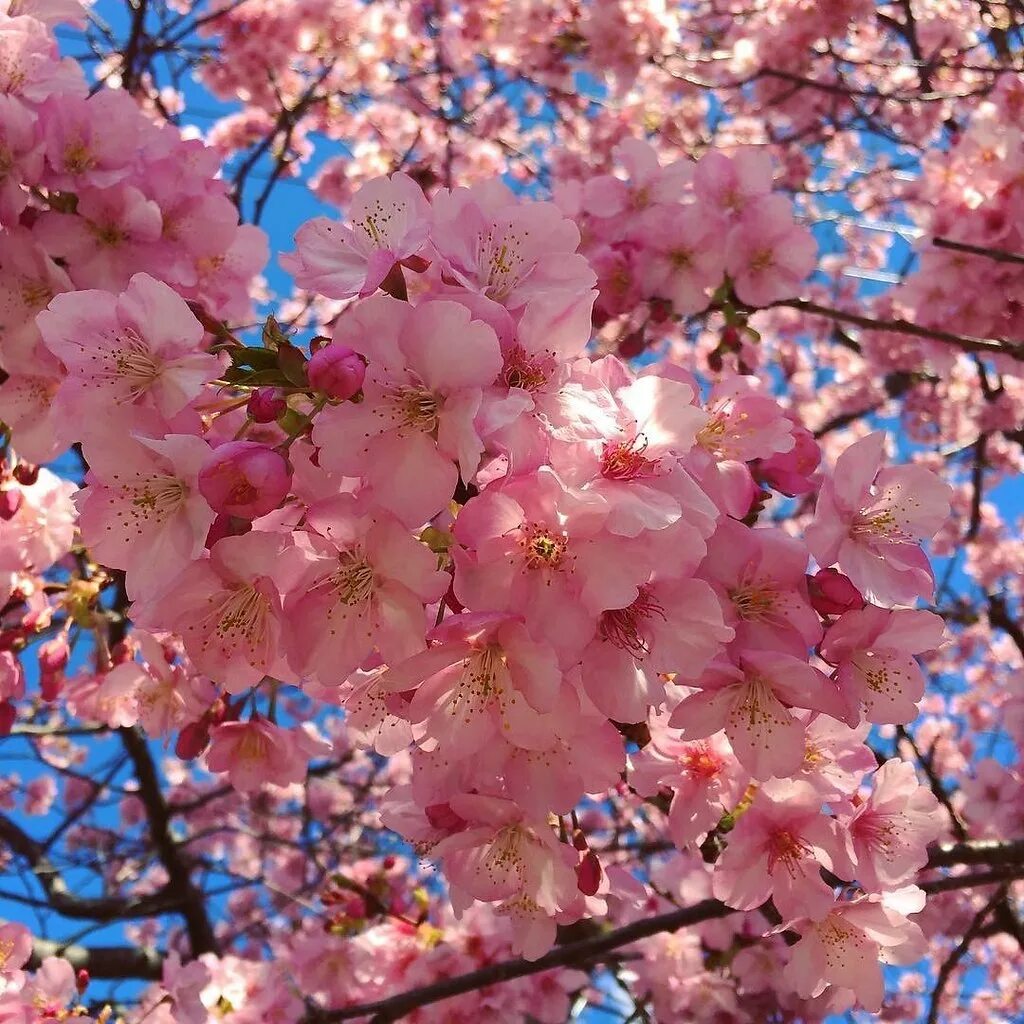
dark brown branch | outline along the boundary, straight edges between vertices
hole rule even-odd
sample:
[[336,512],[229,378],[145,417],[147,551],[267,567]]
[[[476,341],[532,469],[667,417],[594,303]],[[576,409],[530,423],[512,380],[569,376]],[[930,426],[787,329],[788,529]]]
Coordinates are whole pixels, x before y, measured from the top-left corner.
[[0,838],[11,850],[27,862],[46,895],[45,906],[66,918],[101,921],[110,921],[161,916],[178,908],[179,899],[166,887],[155,893],[134,898],[117,896],[87,897],[72,895],[60,872],[48,858],[45,847],[5,816],[0,815]]
[[53,956],[60,957],[68,961],[76,971],[84,968],[92,979],[109,980],[131,978],[153,981],[161,980],[165,953],[145,947],[84,947],[76,944],[66,945],[51,940],[35,939],[33,943],[33,954],[27,966],[29,970],[37,969],[43,959]]
[[962,335],[925,326],[900,319],[886,320],[855,314],[825,306],[803,299],[779,300],[766,308],[788,308],[861,327],[870,330],[900,333],[953,345],[965,352],[976,352],[980,354],[1008,356],[1024,362],[1024,345],[1004,339],[993,339]]
[[943,992],[953,971],[968,951],[971,944],[980,934],[988,917],[1007,894],[1007,887],[1004,883],[975,917],[960,942],[943,962],[937,974],[934,988],[932,994],[926,1024],[937,1024]]
[[337,1022],[373,1015],[372,1024],[389,1024],[417,1008],[496,983],[530,975],[554,968],[591,962],[604,957],[619,947],[662,932],[669,932],[708,920],[726,916],[737,912],[716,900],[704,900],[698,904],[635,922],[598,937],[564,945],[535,961],[519,959],[502,962],[373,1003],[350,1007],[322,1014],[318,1019],[324,1022]]
[[189,864],[171,833],[170,826],[171,811],[165,799],[153,760],[144,734],[136,727],[119,729],[122,741],[133,763],[139,787],[138,795],[146,811],[149,824],[149,832],[159,859],[168,873],[167,891],[178,895],[181,912],[184,918],[193,956],[208,952],[218,952],[218,946],[212,925],[208,917],[203,895],[192,883]]
[[[520,959],[506,961],[372,1003],[319,1014],[315,1019],[320,1024],[328,1024],[373,1015],[371,1024],[390,1024],[416,1008],[494,984],[558,967],[583,965],[594,962],[619,948],[638,940],[737,912],[716,900],[706,900],[693,906],[658,915],[614,930],[596,938],[567,944],[532,962]],[[966,864],[987,865],[995,870],[933,880],[921,884],[925,891],[938,892],[1004,882],[1009,878],[1024,877],[1024,839],[1006,842],[992,841],[967,841],[937,846],[931,851],[927,867],[931,869]]]
[[964,243],[941,237],[935,237],[932,241],[936,247],[976,255],[1000,262],[1024,265],[1024,255],[1007,251]]

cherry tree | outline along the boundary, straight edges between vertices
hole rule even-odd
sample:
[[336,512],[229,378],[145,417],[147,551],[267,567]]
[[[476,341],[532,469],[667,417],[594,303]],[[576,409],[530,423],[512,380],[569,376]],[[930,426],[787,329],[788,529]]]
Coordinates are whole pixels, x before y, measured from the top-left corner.
[[1019,506],[1024,442],[1024,6],[993,0],[463,0],[0,0],[0,569],[6,590],[0,618],[0,1019],[16,1024],[68,1019],[135,1024],[536,1021],[1020,1021],[1024,961],[1024,618]]

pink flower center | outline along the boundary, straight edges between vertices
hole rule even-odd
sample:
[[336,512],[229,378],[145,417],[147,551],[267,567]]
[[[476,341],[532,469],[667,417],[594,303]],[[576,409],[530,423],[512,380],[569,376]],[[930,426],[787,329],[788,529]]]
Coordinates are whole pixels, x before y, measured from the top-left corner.
[[680,764],[690,775],[706,780],[712,779],[719,775],[724,765],[724,761],[705,745],[701,745],[686,752],[680,759]]
[[358,551],[346,551],[339,554],[339,568],[328,577],[327,583],[340,603],[350,607],[365,602],[371,598],[375,589],[376,578],[373,568]]
[[529,524],[520,543],[523,550],[526,569],[542,569],[557,570],[561,568],[566,560],[569,540],[564,533],[555,534],[541,524]]
[[798,862],[810,852],[809,848],[802,840],[787,829],[779,829],[772,833],[768,845],[768,869],[770,873],[774,872],[776,867],[780,865],[791,875],[795,875]]
[[43,310],[55,296],[53,290],[47,282],[25,280],[22,284],[21,292],[22,302],[28,310]]
[[92,169],[96,163],[95,159],[89,150],[87,145],[81,140],[77,140],[65,147],[64,158],[65,169],[72,174],[79,174]]
[[426,433],[431,433],[437,429],[440,403],[438,396],[424,385],[399,385],[388,390],[385,396],[395,408],[403,426]]
[[774,609],[777,594],[767,585],[750,584],[729,591],[729,596],[739,617],[747,621],[760,621],[767,617]]
[[628,441],[607,442],[602,446],[601,475],[607,479],[622,480],[632,480],[642,476],[650,476],[657,472],[659,464],[658,460],[652,460],[645,457],[644,453],[649,443],[642,433]]
[[501,377],[504,384],[510,388],[520,388],[531,393],[541,390],[548,382],[549,374],[542,364],[540,359],[532,359],[521,346],[517,345],[509,353],[506,358]]
[[850,535],[854,538],[879,540],[891,543],[908,543],[914,539],[903,530],[899,520],[892,509],[884,509],[879,511],[864,510],[855,517],[850,529]]
[[601,639],[632,654],[636,659],[643,659],[650,651],[650,640],[646,633],[649,620],[656,616],[665,619],[664,609],[653,596],[649,588],[642,587],[636,600],[625,608],[608,610],[602,613],[599,621],[598,632]]

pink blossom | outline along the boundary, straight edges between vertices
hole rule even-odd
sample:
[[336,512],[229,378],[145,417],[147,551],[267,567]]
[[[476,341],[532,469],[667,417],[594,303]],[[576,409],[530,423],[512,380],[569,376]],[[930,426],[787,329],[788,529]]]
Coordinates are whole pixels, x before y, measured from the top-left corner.
[[637,598],[626,607],[607,609],[600,614],[596,636],[583,652],[582,673],[584,688],[598,709],[617,722],[643,721],[650,706],[658,707],[665,701],[663,674],[675,673],[680,681],[695,679],[735,634],[723,621],[721,605],[710,586],[699,580],[661,580],[657,577],[640,586]]
[[68,267],[68,273],[78,288],[116,292],[133,273],[140,270],[159,272],[159,260],[154,257],[155,243],[161,238],[162,220],[159,206],[135,187],[123,185],[112,189],[83,189],[79,195],[75,214],[52,211],[43,213],[34,231],[48,254],[63,261]]
[[725,268],[733,282],[738,297],[746,304],[759,307],[767,306],[776,300],[791,297],[798,292],[802,283],[814,270],[817,259],[817,245],[809,229],[794,223],[791,205],[783,196],[771,195],[760,200],[745,212],[730,231],[726,245]]
[[146,274],[136,274],[120,296],[98,291],[58,295],[37,319],[47,347],[67,366],[68,374],[57,397],[66,416],[89,414],[102,418],[110,406],[140,406],[154,409],[167,419],[174,416],[199,394],[204,383],[218,376],[219,360],[199,350],[204,331],[183,300],[170,288]]
[[437,558],[395,519],[385,514],[370,515],[345,498],[323,504],[309,516],[308,523],[323,536],[308,535],[313,556],[289,594],[285,609],[289,650],[296,668],[326,683],[340,683],[363,662],[375,648],[392,664],[423,650],[426,621],[424,606],[442,598],[450,579],[437,569]]
[[739,803],[750,777],[737,766],[727,740],[721,733],[693,742],[682,741],[674,730],[667,728],[664,720],[655,719],[651,725],[652,742],[637,754],[631,756],[630,784],[643,796],[653,795],[661,785],[671,787],[672,795],[668,816],[669,832],[675,845],[682,849],[698,841]]
[[46,179],[49,187],[63,191],[77,191],[88,187],[107,188],[125,179],[130,173],[139,146],[140,122],[134,101],[127,93],[119,90],[105,89],[87,98],[62,96],[50,98],[40,114],[47,163],[50,169]]
[[863,715],[868,721],[876,723],[905,723],[913,720],[925,689],[925,678],[913,655],[936,649],[943,642],[944,622],[938,615],[927,611],[903,609],[890,610],[867,604],[864,608],[846,612],[828,630],[820,647],[823,659],[836,667],[835,677],[855,722]]
[[335,299],[369,295],[375,292],[395,264],[417,253],[426,240],[429,228],[430,209],[419,186],[405,173],[397,173],[390,176],[371,179],[355,194],[349,212],[351,227],[325,218],[316,218],[306,223],[296,235],[297,252],[280,258],[281,265],[294,276],[298,286]]
[[255,717],[247,722],[228,722],[215,726],[211,731],[211,746],[206,756],[207,767],[211,772],[226,773],[231,784],[241,792],[254,792],[269,783],[280,787],[303,781],[310,759],[323,755],[330,750],[330,745],[315,737],[312,731],[300,727],[284,729],[261,717]]
[[499,904],[497,912],[509,917],[515,936],[514,949],[528,959],[536,959],[549,949],[555,938],[555,913],[575,901],[577,893],[574,851],[558,842],[546,823],[525,819],[512,802],[489,797],[464,795],[452,799],[450,808],[469,825],[465,829],[441,841],[434,849],[434,854],[443,864],[452,888],[453,906],[464,908],[474,899]]
[[430,237],[445,270],[466,287],[476,290],[511,309],[518,309],[533,298],[555,291],[585,292],[593,286],[595,277],[586,260],[575,251],[579,243],[579,229],[552,204],[541,202],[517,202],[509,189],[495,179],[481,186],[440,191],[433,199],[433,223]]
[[430,301],[415,308],[386,296],[374,296],[341,318],[333,336],[335,343],[346,344],[365,357],[368,362],[362,402],[327,407],[317,419],[312,438],[321,449],[320,462],[326,469],[363,477],[376,503],[410,525],[419,525],[441,511],[451,499],[459,478],[471,480],[484,449],[474,424],[484,386],[491,383],[501,370],[501,356],[495,335],[487,325],[471,319],[468,310],[452,301]]
[[523,615],[535,637],[553,644],[567,660],[575,659],[596,630],[596,618],[604,608],[625,607],[637,599],[640,585],[650,576],[650,567],[637,560],[633,549],[600,530],[604,510],[598,500],[570,493],[546,466],[531,478],[515,478],[499,487],[491,486],[465,504],[454,525],[455,595],[464,606],[474,609],[505,609]]
[[875,892],[897,889],[927,863],[927,846],[941,837],[944,830],[944,814],[930,789],[919,784],[913,765],[898,759],[889,759],[877,770],[871,780],[871,792],[866,800],[856,804],[853,814],[844,822],[852,843],[854,876],[866,891]]
[[8,975],[24,966],[30,958],[32,951],[32,935],[24,925],[12,922],[6,922],[0,926],[0,975]]
[[645,241],[649,247],[642,274],[644,289],[648,294],[669,300],[675,313],[681,315],[700,312],[709,304],[710,296],[722,282],[725,270],[724,249],[721,243],[721,225],[701,206],[672,207],[651,219],[645,233]]
[[163,965],[162,983],[173,1004],[173,1015],[177,1024],[204,1024],[208,1019],[207,1011],[200,998],[201,992],[210,983],[211,975],[205,964],[198,960],[194,960],[186,964],[182,964],[180,955],[175,951],[169,951]]
[[285,457],[275,450],[257,442],[240,440],[225,443],[208,453],[197,477],[198,491],[216,513],[247,519],[260,518],[277,508],[287,496],[291,487],[291,469]]
[[739,655],[737,666],[721,662],[713,663],[694,684],[701,691],[684,699],[673,712],[670,722],[687,739],[702,739],[723,728],[738,759],[756,780],[794,775],[799,771],[805,755],[805,725],[789,709],[794,707],[820,711],[842,719],[844,712],[841,697],[833,684],[819,671],[788,654],[748,650]]
[[0,519],[0,571],[16,572],[26,570],[43,573],[71,550],[74,536],[74,507],[71,497],[75,490],[74,485],[46,469],[40,469],[37,479],[31,485],[19,487],[22,499],[14,515],[6,520]]
[[260,681],[265,674],[292,675],[281,653],[282,609],[280,587],[287,588],[300,570],[302,562],[281,535],[254,531],[242,536],[228,537],[215,543],[208,557],[191,562],[160,594],[147,593],[145,601],[136,601],[133,618],[141,625],[172,630],[181,637],[188,653],[197,668],[236,693]]
[[509,615],[466,614],[447,619],[429,635],[435,645],[390,669],[381,679],[382,687],[392,692],[416,691],[406,713],[412,723],[426,722],[428,734],[444,748],[459,751],[461,757],[471,754],[501,735],[514,745],[532,749],[543,749],[557,735],[558,723],[540,714],[553,709],[561,680],[557,657],[551,647],[532,641],[522,623]]
[[626,212],[635,213],[647,209],[653,205],[676,203],[682,199],[685,187],[692,177],[694,164],[684,160],[675,161],[662,168],[655,150],[648,142],[628,137],[616,146],[612,154],[615,162],[627,172],[628,177],[624,179],[611,175],[602,175],[586,180],[583,190],[583,202],[586,212],[598,217],[607,218],[620,217]]
[[36,121],[31,112],[17,99],[0,93],[0,223],[14,227],[28,202],[29,193],[22,185],[38,183],[42,169],[42,148],[36,129]]
[[754,649],[768,648],[782,650],[801,658],[821,639],[822,631],[818,616],[809,603],[806,587],[807,550],[801,542],[776,529],[750,529],[724,517],[708,544],[708,552],[699,569],[701,576],[711,582],[722,598],[728,624],[734,629],[737,647]]
[[735,220],[751,207],[759,204],[769,196],[772,186],[772,162],[768,151],[762,148],[742,147],[729,156],[715,149],[710,150],[697,163],[694,174],[694,191],[698,200],[727,220]]
[[824,918],[817,920],[798,920],[789,925],[802,936],[790,952],[790,959],[783,972],[786,980],[803,999],[815,998],[829,986],[850,991],[865,1010],[875,1014],[880,1009],[884,992],[882,964],[910,964],[920,958],[927,949],[927,943],[918,926],[907,919],[906,915],[920,911],[924,905],[924,893],[913,886],[881,897],[869,897],[839,904]]
[[797,916],[819,919],[828,914],[834,903],[833,890],[821,879],[820,868],[832,869],[840,845],[835,821],[823,814],[820,795],[806,783],[788,780],[761,785],[750,808],[739,814],[735,826],[729,833],[725,851],[716,863],[712,883],[713,895],[740,910],[754,910],[771,896],[779,912],[787,920]]
[[911,604],[918,597],[930,597],[933,587],[933,576],[926,557],[917,544],[934,536],[948,514],[950,488],[926,469],[915,465],[881,468],[885,434],[876,431],[853,444],[837,460],[833,477],[823,483],[817,501],[814,521],[805,532],[813,556],[823,568],[836,564],[869,599],[885,604]]
[[199,557],[215,515],[197,490],[197,475],[211,449],[201,439],[188,435],[169,434],[162,440],[114,438],[90,448],[90,469],[86,479],[87,487],[76,495],[80,528],[94,554],[107,565],[126,570],[129,594],[172,578],[187,562]]
[[87,89],[81,69],[73,60],[57,61],[55,41],[43,23],[25,13],[20,16],[6,17],[0,22],[0,93],[19,98],[29,103],[38,103],[55,93],[74,96],[84,94]]

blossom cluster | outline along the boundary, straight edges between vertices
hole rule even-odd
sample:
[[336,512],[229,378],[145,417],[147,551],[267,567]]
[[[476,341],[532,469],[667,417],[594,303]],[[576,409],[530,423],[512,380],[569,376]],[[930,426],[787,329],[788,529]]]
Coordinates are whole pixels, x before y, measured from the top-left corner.
[[52,30],[55,22],[84,20],[82,4],[57,0],[14,4],[20,14],[0,13],[0,363],[7,375],[0,389],[0,417],[17,432],[19,455],[33,462],[46,462],[79,438],[76,419],[57,418],[51,403],[65,376],[65,367],[41,341],[35,319],[56,294],[87,289],[121,291],[135,272],[151,272],[214,316],[243,320],[250,311],[249,283],[267,260],[267,242],[260,229],[238,223],[238,213],[219,174],[218,154],[197,139],[185,139],[174,125],[152,121],[127,92],[108,88],[90,93],[81,65],[71,58],[60,58]]
[[[941,620],[909,606],[933,588],[922,548],[948,510],[947,488],[919,467],[884,467],[884,435],[871,434],[844,452],[832,476],[819,475],[815,441],[753,377],[725,376],[711,389],[671,364],[634,370],[614,356],[588,357],[597,275],[579,251],[579,229],[554,204],[519,200],[501,183],[439,192],[430,200],[401,173],[370,182],[355,198],[346,224],[321,218],[301,228],[289,265],[299,285],[346,304],[329,338],[315,338],[309,357],[271,320],[257,349],[207,329],[169,285],[138,272],[123,290],[58,294],[37,320],[43,343],[66,373],[52,403],[59,422],[77,422],[89,476],[77,499],[83,540],[100,563],[124,572],[137,637],[93,691],[74,693],[80,712],[161,735],[177,729],[180,756],[200,755],[242,791],[298,782],[330,746],[309,723],[289,725],[244,709],[251,694],[289,684],[346,709],[350,731],[385,756],[413,748],[409,777],[384,798],[382,819],[442,867],[456,914],[485,903],[510,920],[514,949],[534,959],[551,947],[557,925],[602,914],[636,885],[603,868],[581,829],[565,827],[577,806],[627,783],[655,797],[668,793],[670,836],[685,850],[734,824],[711,878],[712,892],[734,908],[752,911],[769,899],[800,936],[785,975],[800,996],[879,1004],[878,955],[857,975],[827,952],[837,943],[916,956],[920,935],[887,897],[910,882],[942,826],[933,798],[898,761],[875,771],[865,798],[864,723],[909,722],[925,687],[914,656],[941,643]],[[771,496],[819,495],[804,537],[756,522]],[[734,225],[753,252],[770,251],[776,219],[753,216]],[[821,879],[820,869],[859,886],[852,899]],[[639,726],[651,732],[641,751],[623,741]],[[785,294],[786,279],[774,279],[762,300]],[[710,275],[698,285],[709,297],[723,282]]]
[[[247,794],[298,786],[338,748],[309,717],[280,710],[289,691],[344,710],[347,736],[396,764],[379,818],[443,871],[463,946],[437,945],[393,872],[323,893],[331,937],[306,926],[281,946],[305,988],[335,1006],[366,999],[383,958],[396,977],[416,963],[428,978],[513,952],[535,960],[553,945],[559,927],[610,914],[623,921],[648,912],[658,890],[597,851],[607,803],[623,799],[662,817],[681,885],[744,913],[685,948],[647,946],[638,974],[668,1015],[694,1011],[683,962],[751,935],[764,941],[734,957],[732,997],[768,991],[809,1017],[882,1002],[880,962],[911,963],[923,952],[917,875],[947,824],[933,794],[896,758],[879,766],[864,741],[869,728],[913,721],[926,687],[917,659],[943,644],[942,619],[913,606],[935,588],[923,545],[943,526],[950,490],[923,466],[887,466],[884,434],[867,433],[825,470],[816,438],[756,375],[753,348],[708,381],[670,362],[630,365],[643,344],[593,347],[594,330],[640,309],[649,324],[714,309],[729,319],[792,297],[815,266],[815,241],[774,186],[770,161],[749,148],[661,166],[651,145],[630,139],[615,149],[619,172],[563,180],[552,203],[524,199],[499,180],[427,193],[406,173],[370,179],[352,199],[345,222],[320,217],[302,227],[283,265],[333,320],[307,347],[271,317],[258,344],[244,344],[227,325],[248,314],[248,280],[265,262],[263,235],[239,223],[210,151],[151,121],[124,92],[88,89],[75,64],[59,60],[47,23],[77,6],[41,0],[24,13],[0,15],[1,363],[0,405],[14,452],[0,482],[0,553],[8,587],[0,665],[0,727],[11,731],[28,686],[12,651],[41,636],[39,698],[113,729],[139,727]],[[240,1020],[298,1016],[300,1001],[276,965],[210,956],[185,965],[169,959],[156,1015],[198,1023],[214,1008]],[[26,934],[10,925],[1,963],[4,1008],[74,1004],[82,984],[59,959],[28,978]],[[109,621],[103,596],[116,581],[130,600],[131,631],[98,651],[95,673],[68,671],[72,635]],[[465,1009],[561,1019],[575,977],[564,972],[503,990],[497,1005]],[[36,465],[74,442],[89,469],[80,492]],[[614,45],[617,19],[589,15],[592,53]],[[75,563],[74,584],[47,584]],[[363,981],[346,987],[339,964]]]

